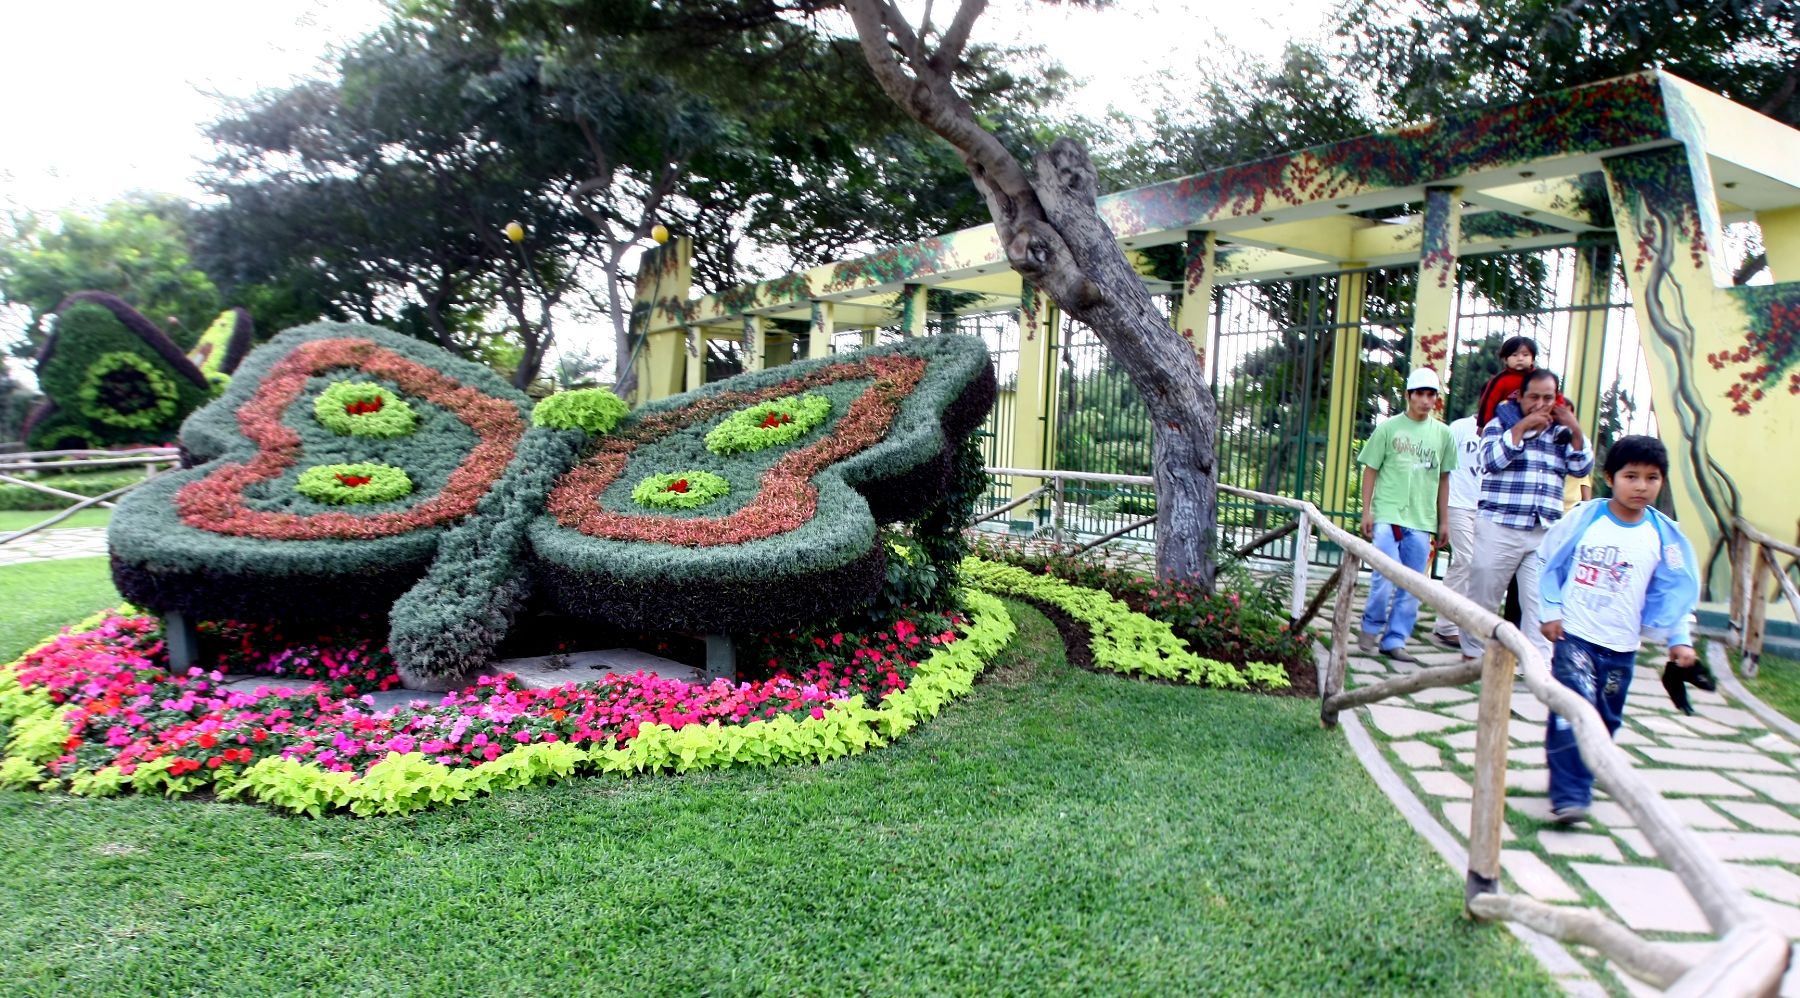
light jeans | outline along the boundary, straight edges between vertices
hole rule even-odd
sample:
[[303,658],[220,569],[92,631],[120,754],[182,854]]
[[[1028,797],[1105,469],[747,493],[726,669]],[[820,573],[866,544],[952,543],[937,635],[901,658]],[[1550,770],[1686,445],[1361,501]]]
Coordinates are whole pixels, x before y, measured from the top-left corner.
[[[1378,635],[1381,652],[1390,652],[1405,645],[1417,620],[1419,598],[1394,584],[1379,572],[1374,572],[1361,624],[1362,633]],[[1406,567],[1422,573],[1427,567],[1432,535],[1420,530],[1400,527],[1401,537],[1396,541],[1393,525],[1376,522],[1373,543],[1379,551],[1399,561]]]
[[[1452,507],[1447,510],[1447,534],[1452,550],[1452,557],[1443,582],[1452,590],[1463,596],[1470,596],[1471,567],[1475,556],[1474,538],[1476,510]],[[1440,615],[1434,629],[1435,634],[1448,640],[1458,640],[1459,628],[1453,620]]]
[[[1540,597],[1539,592],[1540,562],[1537,553],[1548,528],[1515,529],[1502,526],[1484,516],[1477,516],[1473,546],[1476,556],[1471,566],[1468,598],[1484,608],[1496,611],[1504,600],[1508,581],[1517,577],[1522,613],[1520,628],[1547,664],[1551,660],[1551,643],[1541,635],[1539,616]],[[1463,629],[1460,642],[1464,656],[1479,657],[1485,648],[1484,637]]]

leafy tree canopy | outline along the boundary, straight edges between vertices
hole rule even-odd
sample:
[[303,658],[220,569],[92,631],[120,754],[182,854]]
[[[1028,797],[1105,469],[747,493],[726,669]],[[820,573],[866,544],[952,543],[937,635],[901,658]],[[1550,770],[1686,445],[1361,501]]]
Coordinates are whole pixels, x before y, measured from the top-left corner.
[[165,195],[131,194],[104,206],[96,215],[66,210],[50,222],[30,214],[14,214],[6,221],[11,230],[0,244],[0,303],[16,307],[26,314],[25,337],[11,345],[14,356],[34,356],[48,330],[44,320],[68,294],[85,289],[114,293],[163,327],[183,348],[189,347],[220,309],[220,297],[211,279],[193,262],[189,241],[193,210],[185,200]]

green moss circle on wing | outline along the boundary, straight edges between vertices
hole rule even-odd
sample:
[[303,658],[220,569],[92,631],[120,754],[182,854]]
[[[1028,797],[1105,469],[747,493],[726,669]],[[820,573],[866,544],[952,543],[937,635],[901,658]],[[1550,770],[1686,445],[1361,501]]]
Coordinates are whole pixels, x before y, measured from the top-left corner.
[[318,395],[314,407],[315,415],[321,424],[339,434],[385,438],[404,436],[413,432],[417,424],[417,415],[409,404],[389,389],[368,382],[335,382]]
[[336,504],[387,502],[404,497],[413,491],[413,484],[404,470],[388,465],[373,463],[315,465],[298,475],[295,487],[301,494],[320,502]]
[[178,392],[175,383],[147,361],[131,352],[111,351],[102,354],[90,365],[78,390],[79,408],[88,417],[112,426],[143,430],[153,429],[171,420],[177,412]]
[[705,443],[708,450],[721,455],[751,452],[791,443],[823,423],[831,413],[832,402],[823,395],[809,393],[797,396],[790,396],[754,405],[734,413],[707,434]]
[[661,510],[683,510],[694,509],[711,502],[729,493],[730,489],[727,480],[715,474],[696,470],[657,474],[644,479],[632,490],[632,499],[640,505]]
[[555,429],[579,429],[595,435],[609,433],[629,412],[628,405],[607,389],[594,388],[572,390],[556,393],[544,399],[535,406],[532,413],[533,425]]

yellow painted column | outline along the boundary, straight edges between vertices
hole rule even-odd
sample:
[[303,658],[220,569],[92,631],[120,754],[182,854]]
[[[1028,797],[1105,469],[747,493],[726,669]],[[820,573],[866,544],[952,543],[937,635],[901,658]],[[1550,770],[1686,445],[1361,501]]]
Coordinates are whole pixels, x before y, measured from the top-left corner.
[[1455,272],[1461,213],[1461,189],[1449,187],[1427,187],[1419,278],[1415,301],[1410,367],[1430,366],[1436,370],[1442,383],[1447,387],[1449,371],[1448,355],[1450,334],[1454,324]]
[[1216,254],[1216,235],[1208,231],[1189,231],[1184,246],[1184,276],[1182,293],[1173,318],[1175,327],[1197,352],[1202,371],[1209,371],[1208,364],[1213,354],[1213,344],[1216,333],[1211,323]]
[[[1572,303],[1578,310],[1571,316],[1571,336],[1564,370],[1560,372],[1565,382],[1564,394],[1572,400],[1585,432],[1591,437],[1597,430],[1600,399],[1608,386],[1602,383],[1607,313],[1605,309],[1612,276],[1609,270],[1596,273],[1594,265],[1598,248],[1584,246],[1577,249]],[[1611,255],[1599,250],[1602,259],[1610,259]]]
[[685,355],[686,362],[685,381],[685,390],[693,390],[704,384],[704,371],[705,343],[703,331],[700,326],[688,326],[686,330]]
[[[1703,598],[1723,599],[1731,588],[1726,551],[1738,516],[1772,536],[1795,536],[1794,495],[1800,494],[1800,463],[1784,459],[1800,429],[1800,372],[1785,345],[1800,325],[1800,283],[1735,288],[1712,249],[1720,245],[1721,223],[1708,160],[1678,145],[1603,159],[1620,246],[1626,247],[1624,270],[1645,353],[1659,432],[1671,458],[1665,493],[1672,497],[1679,523],[1702,563]],[[1789,231],[1778,217],[1775,260],[1788,262]]]
[[649,334],[645,349],[639,355],[645,362],[640,372],[641,384],[644,390],[640,397],[647,401],[669,397],[682,391],[685,373],[684,352],[685,329],[661,329]]
[[1770,270],[1776,282],[1800,282],[1800,206],[1758,213],[1756,217],[1761,230]]
[[767,347],[767,321],[763,316],[747,314],[742,317],[743,323],[743,333],[740,345],[741,355],[745,372],[764,370]]
[[[1007,466],[1019,468],[1046,468],[1053,444],[1054,401],[1057,376],[1055,353],[1056,310],[1047,296],[1025,283],[1019,316],[1020,334],[1017,383],[1012,410],[1011,454],[1004,459]],[[1017,497],[1042,486],[1043,480],[1035,478],[1015,478],[1010,495]],[[1015,512],[1014,519],[1031,516],[1028,505]]]
[[827,357],[831,352],[831,343],[835,328],[835,302],[814,300],[811,304],[811,315],[808,344],[807,357],[813,359]]
[[903,336],[909,337],[924,336],[927,330],[927,287],[919,284],[907,284],[902,293],[902,311],[900,323],[900,330]]
[[1353,522],[1350,514],[1354,502],[1358,500],[1360,475],[1353,454],[1354,432],[1359,417],[1361,365],[1362,328],[1366,291],[1366,274],[1358,272],[1340,275],[1334,315],[1330,393],[1328,403],[1328,434],[1321,510],[1336,515],[1339,523],[1347,526]]

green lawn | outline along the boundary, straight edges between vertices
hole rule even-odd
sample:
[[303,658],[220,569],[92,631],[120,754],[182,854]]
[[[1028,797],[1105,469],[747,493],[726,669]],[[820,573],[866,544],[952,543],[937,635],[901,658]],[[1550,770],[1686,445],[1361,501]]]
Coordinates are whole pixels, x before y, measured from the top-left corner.
[[[55,515],[55,511],[26,511],[0,510],[0,533],[17,531],[37,524]],[[74,527],[104,527],[110,522],[111,510],[90,508],[81,511],[49,528],[53,530]]]
[[835,994],[1552,993],[1554,984],[1507,931],[1460,918],[1462,879],[1424,845],[1365,776],[1338,733],[1319,729],[1314,703],[1136,682],[1068,667],[1049,621],[1015,603],[1022,635],[967,697],[890,749],[822,766],[632,779],[586,778],[402,819],[296,819],[247,805],[139,797],[94,801],[10,791],[0,799],[0,994],[120,994]]
[[113,587],[107,558],[93,557],[30,563],[0,567],[0,645],[0,664],[7,663],[63,626],[82,620],[94,611],[118,605],[122,599]]
[[1800,722],[1800,662],[1774,655],[1765,652],[1759,659],[1758,677],[1744,680],[1745,687],[1755,696],[1789,718]]

